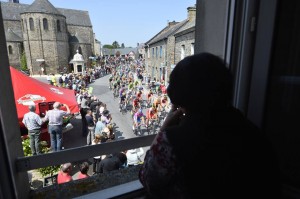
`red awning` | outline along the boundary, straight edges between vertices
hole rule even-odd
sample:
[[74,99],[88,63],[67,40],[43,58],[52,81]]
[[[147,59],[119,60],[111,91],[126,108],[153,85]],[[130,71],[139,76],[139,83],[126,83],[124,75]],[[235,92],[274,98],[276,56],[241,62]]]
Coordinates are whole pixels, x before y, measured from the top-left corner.
[[28,105],[32,104],[36,104],[36,111],[39,115],[39,108],[38,103],[45,102],[50,102],[57,101],[68,105],[70,109],[71,113],[78,113],[79,111],[78,104],[75,97],[74,90],[53,86],[35,79],[27,76],[11,66],[10,65],[10,70],[13,88],[14,92],[15,102],[17,110],[18,118],[20,121],[23,117],[29,110]]

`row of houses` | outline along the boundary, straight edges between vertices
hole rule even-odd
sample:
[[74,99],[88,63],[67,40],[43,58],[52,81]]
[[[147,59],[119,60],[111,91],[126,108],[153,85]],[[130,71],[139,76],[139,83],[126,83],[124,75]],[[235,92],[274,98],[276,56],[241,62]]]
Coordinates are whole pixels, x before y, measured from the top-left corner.
[[146,53],[142,56],[145,58],[146,69],[146,73],[157,80],[163,80],[167,82],[170,73],[177,63],[185,57],[194,54],[195,31],[196,9],[196,5],[187,8],[187,19],[180,22],[173,21],[168,23],[166,27],[144,44],[144,52],[141,51],[141,53]]

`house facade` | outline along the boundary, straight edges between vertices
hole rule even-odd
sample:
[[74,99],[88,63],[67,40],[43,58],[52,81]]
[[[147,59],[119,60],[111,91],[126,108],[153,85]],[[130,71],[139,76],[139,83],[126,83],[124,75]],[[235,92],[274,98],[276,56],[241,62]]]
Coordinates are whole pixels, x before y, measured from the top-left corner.
[[89,61],[88,57],[100,52],[99,45],[95,40],[91,22],[88,11],[76,10],[60,8],[56,8],[47,0],[36,0],[30,5],[20,3],[16,0],[1,3],[6,40],[9,57],[9,64],[14,67],[20,68],[20,60],[23,52],[25,52],[28,70],[30,69],[31,74],[38,74],[42,67],[46,74],[55,73],[62,71],[64,67],[68,67],[70,72],[69,62],[78,49],[88,63]]
[[193,49],[195,37],[195,27],[196,7],[192,6],[187,8],[188,14],[188,18],[180,22],[173,21],[168,23],[166,27],[144,44],[145,52],[145,57],[146,71],[151,77],[153,79],[166,82],[168,81],[169,75],[173,67],[183,58],[194,53]]

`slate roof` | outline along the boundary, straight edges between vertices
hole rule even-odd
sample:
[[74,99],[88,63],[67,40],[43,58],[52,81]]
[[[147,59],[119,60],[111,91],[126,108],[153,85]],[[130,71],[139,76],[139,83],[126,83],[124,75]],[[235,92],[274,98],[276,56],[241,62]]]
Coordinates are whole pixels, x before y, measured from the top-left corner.
[[2,2],[1,0],[1,4],[2,14],[3,20],[21,20],[20,13],[25,12],[29,5],[25,4],[16,3],[6,2]]
[[150,45],[160,41],[166,39],[171,35],[174,35],[175,32],[184,25],[188,22],[187,18],[186,20],[184,20],[174,25],[170,26],[169,25],[167,26],[161,31],[147,42],[146,41],[145,45]]
[[176,36],[176,35],[181,33],[189,29],[191,29],[195,27],[195,19],[190,21],[189,21],[177,30],[174,35]]
[[[61,14],[65,16],[67,25],[89,26],[91,27],[92,26],[89,15],[88,11],[76,10],[71,9],[57,8],[56,10]],[[3,20],[21,20],[20,13],[28,12],[27,8],[31,6],[30,5],[17,3],[5,2],[0,1],[2,10]]]
[[52,14],[63,15],[47,0],[35,0],[25,11],[25,13],[43,13]]
[[10,29],[7,29],[5,32],[6,41],[11,42],[23,42],[23,39]]
[[78,10],[70,9],[58,8],[58,9],[62,14],[66,16],[66,23],[69,25],[88,26],[92,26],[92,24],[89,15],[88,11]]

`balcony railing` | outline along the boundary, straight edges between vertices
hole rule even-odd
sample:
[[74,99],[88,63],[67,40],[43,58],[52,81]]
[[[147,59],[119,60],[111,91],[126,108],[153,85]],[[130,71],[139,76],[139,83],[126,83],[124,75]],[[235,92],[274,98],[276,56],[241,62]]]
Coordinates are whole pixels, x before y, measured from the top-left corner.
[[[48,187],[32,191],[30,194],[33,199],[45,194],[54,194],[56,198],[61,196],[61,194],[69,190],[78,190],[72,192],[72,198],[92,193],[95,195],[101,194],[96,191],[103,191],[108,188],[105,192],[107,195],[110,189],[112,191],[110,196],[118,197],[114,194],[119,193],[121,198],[132,196],[132,194],[136,195],[143,194],[142,187],[138,180],[138,174],[139,166],[136,167],[123,169],[111,172],[108,174],[101,174],[98,176],[93,176],[83,180],[78,180],[62,185],[50,185],[60,187],[55,187],[55,191],[52,191],[53,187]],[[155,135],[147,135],[149,136],[144,136],[110,142],[97,145],[88,146],[73,148],[51,153],[27,157],[23,157],[17,158],[17,172],[22,172],[44,167],[62,164],[68,162],[76,162],[88,159],[101,154],[108,154],[134,148],[143,147],[151,145]]]

